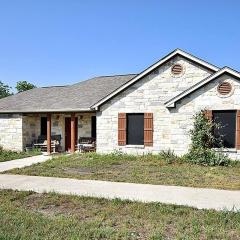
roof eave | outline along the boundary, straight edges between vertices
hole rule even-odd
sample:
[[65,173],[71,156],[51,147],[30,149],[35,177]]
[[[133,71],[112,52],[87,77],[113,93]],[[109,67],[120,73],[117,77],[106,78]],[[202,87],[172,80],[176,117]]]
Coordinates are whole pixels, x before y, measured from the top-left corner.
[[224,67],[217,72],[211,75],[200,82],[199,82],[193,86],[192,86],[183,92],[176,96],[164,103],[165,107],[170,108],[174,108],[176,105],[176,103],[188,95],[195,91],[209,82],[215,79],[223,74],[227,73],[234,76],[238,78],[240,78],[240,73],[228,67]]
[[175,106],[175,102],[171,102],[173,103],[170,103],[166,105],[164,105],[168,108],[174,108]]
[[95,110],[91,108],[82,108],[80,109],[49,109],[33,110],[26,110],[22,111],[16,110],[0,110],[0,114],[4,114],[19,113],[57,113],[61,112],[65,113],[64,112],[68,113],[79,112],[94,112]]
[[219,70],[219,68],[213,65],[190,54],[179,49],[177,49],[172,52],[164,57],[154,64],[152,65],[148,68],[143,71],[131,80],[101,100],[93,105],[92,108],[95,108],[100,106],[113,97],[140,79],[145,76],[156,68],[160,66],[172,58],[177,55],[180,55],[201,65],[206,67],[206,68],[210,69],[215,72]]

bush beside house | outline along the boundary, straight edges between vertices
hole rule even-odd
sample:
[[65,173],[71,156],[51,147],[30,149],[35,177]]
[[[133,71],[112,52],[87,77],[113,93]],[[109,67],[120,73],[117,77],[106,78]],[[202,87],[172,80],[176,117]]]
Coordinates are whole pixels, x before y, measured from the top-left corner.
[[[222,152],[223,148],[222,140],[222,136],[218,136],[218,137],[214,135],[214,129],[219,129],[223,127],[215,123],[211,120],[211,122],[206,116],[205,111],[201,111],[194,116],[194,128],[190,131],[191,139],[191,146],[189,152],[184,156],[187,160],[193,163],[212,166],[219,165],[229,165],[230,161],[228,156]],[[214,149],[214,146],[218,146],[218,149]]]

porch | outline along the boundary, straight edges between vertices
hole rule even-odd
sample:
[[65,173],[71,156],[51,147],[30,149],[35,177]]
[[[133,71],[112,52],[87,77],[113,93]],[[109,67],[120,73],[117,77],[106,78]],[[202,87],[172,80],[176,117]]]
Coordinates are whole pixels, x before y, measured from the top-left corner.
[[96,115],[93,111],[89,113],[45,113],[24,114],[22,117],[22,124],[23,146],[24,150],[31,147],[41,148],[41,150],[50,154],[53,152],[75,152],[78,148],[79,143],[85,139],[92,139],[91,144],[96,141]]

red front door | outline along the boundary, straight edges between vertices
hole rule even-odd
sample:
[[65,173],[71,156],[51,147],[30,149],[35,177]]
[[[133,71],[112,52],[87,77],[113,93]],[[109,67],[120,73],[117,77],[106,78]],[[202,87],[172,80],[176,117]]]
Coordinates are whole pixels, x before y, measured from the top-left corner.
[[[71,149],[71,119],[72,118],[68,117],[66,118],[65,119],[65,151],[70,151]],[[77,144],[78,134],[78,119],[76,116],[75,121],[75,132],[76,140],[75,144]]]

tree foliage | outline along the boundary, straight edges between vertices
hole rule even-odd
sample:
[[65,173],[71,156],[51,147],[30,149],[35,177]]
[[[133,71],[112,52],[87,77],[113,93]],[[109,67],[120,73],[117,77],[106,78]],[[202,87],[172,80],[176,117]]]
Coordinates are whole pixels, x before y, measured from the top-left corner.
[[[214,166],[217,165],[229,165],[230,159],[226,155],[222,153],[223,146],[222,143],[222,136],[216,137],[214,133],[213,129],[219,129],[223,127],[218,124],[214,123],[213,121],[209,121],[205,116],[204,111],[201,111],[194,116],[194,125],[192,130],[190,130],[191,140],[191,145],[189,153],[186,156],[188,160],[194,163],[198,164]],[[218,151],[214,150],[214,146],[218,146]]]
[[37,87],[35,85],[30,83],[26,81],[18,81],[16,87],[16,88],[18,92],[18,93],[32,89]]
[[5,84],[1,81],[0,82],[0,99],[8,96],[12,95],[11,91],[11,87]]

